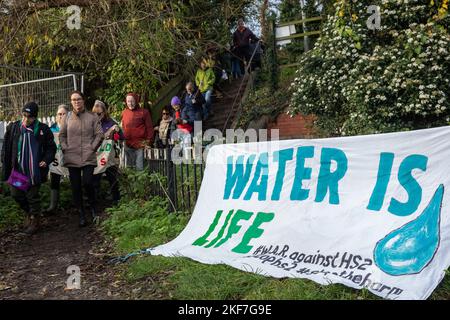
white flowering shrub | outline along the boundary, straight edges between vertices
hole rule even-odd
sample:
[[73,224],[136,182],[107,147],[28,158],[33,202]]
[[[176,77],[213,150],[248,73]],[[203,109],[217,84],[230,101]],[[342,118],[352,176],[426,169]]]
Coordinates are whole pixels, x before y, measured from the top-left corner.
[[[316,125],[330,135],[343,135],[372,133],[405,130],[443,125],[450,121],[450,46],[448,0],[338,0],[335,5],[336,11],[333,16],[329,16],[324,26],[322,36],[311,51],[300,58],[301,65],[291,86],[292,94],[290,113],[314,114],[316,118]],[[381,19],[381,28],[377,30],[369,30],[366,23],[372,13],[367,13],[368,5],[376,5],[380,7]]]

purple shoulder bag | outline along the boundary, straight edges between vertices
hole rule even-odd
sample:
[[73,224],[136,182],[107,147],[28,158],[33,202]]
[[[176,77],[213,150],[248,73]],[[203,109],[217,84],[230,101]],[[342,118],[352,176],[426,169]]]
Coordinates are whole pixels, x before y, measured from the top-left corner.
[[7,183],[16,188],[22,191],[28,191],[30,187],[30,183],[29,178],[13,168],[10,176],[8,180],[7,179]]

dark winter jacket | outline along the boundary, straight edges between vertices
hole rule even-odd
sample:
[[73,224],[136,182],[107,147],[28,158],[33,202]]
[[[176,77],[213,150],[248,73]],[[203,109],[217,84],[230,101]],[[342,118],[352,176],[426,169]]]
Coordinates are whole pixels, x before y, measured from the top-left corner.
[[194,109],[193,110],[195,114],[196,112],[197,118],[194,117],[195,120],[200,121],[201,121],[202,115],[201,117],[202,111],[202,106],[205,102],[205,100],[203,96],[200,92],[195,86],[192,94],[189,94],[186,90],[183,94],[181,100],[184,108]]
[[[19,120],[8,125],[5,135],[1,153],[2,169],[2,180],[6,181],[9,177],[13,168],[18,168],[18,144],[20,136],[20,129],[21,121]],[[56,150],[56,146],[53,134],[47,125],[39,122],[39,127],[37,133],[37,138],[39,146],[39,156],[37,160],[39,162],[44,161],[48,165],[44,168],[40,168],[41,183],[44,183],[47,179],[50,164],[54,161]]]
[[255,36],[253,32],[249,29],[248,28],[244,28],[243,32],[238,29],[234,32],[233,37],[233,43],[236,48],[246,48],[250,45],[250,41],[254,41],[255,42],[259,41],[259,38]]

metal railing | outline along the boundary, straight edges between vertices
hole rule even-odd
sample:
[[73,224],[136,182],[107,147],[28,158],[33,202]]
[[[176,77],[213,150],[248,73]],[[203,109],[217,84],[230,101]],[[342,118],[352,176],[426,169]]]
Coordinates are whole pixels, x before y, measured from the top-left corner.
[[[195,206],[198,196],[204,172],[204,164],[193,161],[186,163],[175,163],[171,158],[172,148],[165,149],[148,149],[145,156],[147,161],[149,172],[158,174],[161,178],[158,183],[154,183],[152,187],[152,194],[169,198],[169,206],[171,211],[179,211],[192,212]],[[188,158],[193,159],[194,157],[192,148],[188,148],[183,151]]]

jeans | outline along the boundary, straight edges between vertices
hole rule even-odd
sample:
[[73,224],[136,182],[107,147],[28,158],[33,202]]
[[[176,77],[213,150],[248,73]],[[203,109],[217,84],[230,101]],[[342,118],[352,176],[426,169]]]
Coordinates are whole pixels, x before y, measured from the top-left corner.
[[207,118],[211,107],[212,101],[212,94],[213,90],[211,88],[204,93],[202,93],[203,96],[205,100],[205,102],[203,105],[203,120],[207,120],[205,119]]
[[126,167],[136,168],[137,170],[142,171],[144,168],[144,149],[136,149],[129,147],[125,144],[125,163]]
[[29,215],[36,215],[40,214],[40,197],[39,193],[40,185],[33,185],[27,192],[19,190],[12,186],[10,188],[11,195],[18,204],[22,210],[23,210]]
[[79,209],[83,209],[83,189],[84,189],[88,198],[89,204],[91,208],[95,208],[96,203],[95,190],[93,183],[93,174],[95,166],[91,165],[89,165],[79,168],[69,167],[69,176],[71,185],[73,202],[75,207]]
[[238,78],[238,77],[242,77],[242,73],[239,59],[233,59],[232,64],[232,73],[233,77]]

